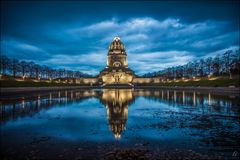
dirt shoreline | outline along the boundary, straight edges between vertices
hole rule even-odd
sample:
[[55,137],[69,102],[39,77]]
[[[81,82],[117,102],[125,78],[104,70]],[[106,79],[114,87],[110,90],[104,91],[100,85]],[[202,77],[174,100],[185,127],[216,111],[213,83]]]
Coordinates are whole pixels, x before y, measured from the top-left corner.
[[[240,92],[240,88],[238,87],[193,87],[191,86],[187,87],[173,86],[175,87],[163,86],[135,86],[134,89],[160,89],[175,90],[194,91],[204,92],[217,93],[224,93],[239,94]],[[69,90],[74,89],[101,89],[101,87],[93,86],[57,86],[55,87],[13,87],[1,88],[1,94],[23,93],[27,92],[31,92],[50,91]],[[116,88],[111,88],[114,89],[127,89],[123,87],[114,87]]]

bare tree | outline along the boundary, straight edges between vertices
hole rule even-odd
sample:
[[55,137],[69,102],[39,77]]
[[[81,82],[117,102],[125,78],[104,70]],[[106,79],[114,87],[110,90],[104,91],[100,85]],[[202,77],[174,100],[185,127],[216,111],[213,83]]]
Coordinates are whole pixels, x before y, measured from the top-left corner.
[[227,51],[223,54],[223,56],[224,68],[227,74],[229,74],[230,79],[232,79],[232,76],[230,70],[230,58],[232,51],[233,50],[229,50]]
[[205,63],[204,59],[200,59],[199,64],[199,73],[201,77],[204,76],[204,67]]
[[7,56],[1,55],[0,63],[1,67],[1,74],[6,74],[6,72],[9,66],[10,62],[10,60]]
[[219,75],[220,73],[220,69],[221,67],[219,55],[215,57],[213,61],[213,67],[214,73],[215,75]]
[[10,66],[12,73],[13,77],[15,78],[19,70],[19,61],[18,60],[14,58],[15,59],[12,59],[11,63],[10,61],[10,65],[11,67]]
[[210,57],[206,59],[207,72],[210,76],[212,69],[212,58]]
[[38,79],[40,78],[40,74],[38,74],[42,71],[40,71],[41,69],[40,65],[35,64],[33,67],[35,78]]
[[26,67],[28,67],[28,63],[24,61],[21,61],[19,64],[20,69],[23,77],[24,77],[28,68]]

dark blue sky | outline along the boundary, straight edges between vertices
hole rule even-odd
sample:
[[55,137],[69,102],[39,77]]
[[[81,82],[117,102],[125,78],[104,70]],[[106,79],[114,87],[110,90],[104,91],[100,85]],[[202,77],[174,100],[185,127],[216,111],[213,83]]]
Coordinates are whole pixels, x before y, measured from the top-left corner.
[[126,46],[128,57],[129,66],[138,74],[160,70],[166,67],[180,65],[202,57],[211,56],[221,53],[228,49],[239,49],[239,1],[200,1],[196,2],[188,1],[181,2],[175,1],[142,1],[138,2],[104,1],[100,2],[94,1],[69,1],[56,1],[34,2],[29,1],[21,2],[15,1],[6,2],[1,2],[1,53],[11,57],[27,60],[31,60],[37,63],[47,65],[54,68],[63,68],[81,71],[92,74],[96,74],[105,67],[108,47],[114,37],[118,35]]

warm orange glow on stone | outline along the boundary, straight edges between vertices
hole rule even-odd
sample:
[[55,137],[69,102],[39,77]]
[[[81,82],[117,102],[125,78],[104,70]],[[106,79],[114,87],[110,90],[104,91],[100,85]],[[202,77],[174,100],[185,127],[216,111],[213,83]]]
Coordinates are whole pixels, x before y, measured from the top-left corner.
[[127,59],[126,60],[127,56],[124,45],[121,41],[119,37],[115,37],[112,43],[110,44],[108,54],[107,61],[107,65],[104,70],[101,71],[99,77],[99,79],[101,79],[103,83],[103,87],[104,85],[113,84],[131,84],[133,80],[134,76],[134,74],[132,70],[128,68]]

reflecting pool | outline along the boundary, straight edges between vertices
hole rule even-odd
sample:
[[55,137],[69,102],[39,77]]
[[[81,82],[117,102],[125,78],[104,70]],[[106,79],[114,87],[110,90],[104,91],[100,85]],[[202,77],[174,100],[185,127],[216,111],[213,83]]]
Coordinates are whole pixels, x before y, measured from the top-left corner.
[[4,157],[9,158],[20,157],[18,158],[41,159],[49,158],[64,159],[97,159],[113,148],[136,148],[141,145],[153,152],[157,148],[164,151],[180,150],[187,151],[191,150],[204,155],[215,155],[230,158],[239,154],[239,145],[237,140],[240,136],[240,129],[239,122],[240,118],[239,95],[223,95],[208,93],[202,93],[194,91],[170,90],[143,90],[121,89],[106,89],[102,90],[70,90],[62,91],[25,94],[18,94],[1,97],[1,153]]

